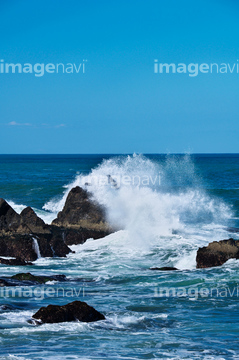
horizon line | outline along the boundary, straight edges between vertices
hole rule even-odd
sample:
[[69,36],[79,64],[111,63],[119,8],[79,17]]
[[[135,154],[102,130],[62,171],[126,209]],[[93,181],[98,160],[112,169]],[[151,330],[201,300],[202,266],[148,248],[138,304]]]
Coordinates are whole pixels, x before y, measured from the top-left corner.
[[83,156],[92,155],[105,155],[109,156],[128,155],[179,155],[239,155],[239,152],[236,153],[232,152],[197,152],[193,153],[187,152],[175,152],[169,153],[171,152],[153,153],[154,152],[146,153],[141,152],[141,153],[136,152],[130,153],[132,152],[126,153],[128,152],[124,153],[0,153],[0,156],[52,156],[50,155],[57,156],[63,156],[61,155],[68,156],[72,156],[72,155],[76,156],[80,156],[85,155]]

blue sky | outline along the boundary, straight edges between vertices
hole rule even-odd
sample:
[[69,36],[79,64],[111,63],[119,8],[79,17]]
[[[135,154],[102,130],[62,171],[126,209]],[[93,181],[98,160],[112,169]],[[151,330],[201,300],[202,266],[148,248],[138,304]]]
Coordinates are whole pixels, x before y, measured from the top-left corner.
[[184,74],[153,74],[154,58],[163,63],[231,63],[236,63],[239,58],[239,3],[234,0],[201,1],[183,0],[118,0],[58,1],[48,0],[34,1],[0,0],[0,58],[6,63],[54,63],[71,63],[80,64],[86,58],[85,73],[57,74],[47,73],[40,77],[30,73],[0,74],[0,153],[6,154],[49,153],[174,153],[190,152],[195,153],[239,152],[238,140],[239,130],[239,74],[200,74],[194,78]]

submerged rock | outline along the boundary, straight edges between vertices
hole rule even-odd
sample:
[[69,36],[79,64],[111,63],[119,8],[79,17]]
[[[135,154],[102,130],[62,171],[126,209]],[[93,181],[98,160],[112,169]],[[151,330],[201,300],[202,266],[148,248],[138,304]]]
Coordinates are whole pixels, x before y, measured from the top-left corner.
[[40,308],[33,316],[33,318],[39,320],[43,323],[51,323],[68,322],[77,320],[83,322],[92,322],[101,320],[105,320],[105,316],[84,302],[79,301],[75,301],[64,306],[53,305],[49,305],[45,307]]
[[230,227],[226,228],[227,231],[231,233],[238,233],[239,232],[239,228],[235,227]]
[[49,281],[66,281],[66,275],[62,275],[45,276],[41,275],[34,275],[30,273],[21,273],[8,277],[1,277],[0,280],[0,286],[29,286],[33,285],[44,284]]
[[29,281],[33,283],[37,283],[42,284],[46,283],[48,281],[53,280],[49,277],[43,276],[39,276],[33,275],[30,273],[20,273],[15,275],[14,275],[10,278],[12,279],[22,281]]
[[150,270],[166,271],[171,271],[180,270],[174,267],[153,267],[155,268],[150,268]]
[[0,279],[0,287],[12,286],[10,285],[12,284],[9,284],[6,280],[2,279]]
[[37,276],[30,273],[21,273],[14,275],[10,278],[12,279],[22,281],[29,281],[33,283],[44,284],[49,281],[55,280],[60,281],[58,280],[63,281],[66,279],[65,275],[46,276]]
[[235,240],[231,238],[227,240],[222,240],[218,242],[214,241],[214,242],[208,244],[208,246],[204,247],[198,249],[196,258],[197,268],[203,268],[220,266],[230,259],[239,259],[239,241],[235,241]]
[[0,258],[0,264],[8,265],[19,266],[34,265],[30,262],[27,262],[24,260],[20,258],[10,259],[6,259]]

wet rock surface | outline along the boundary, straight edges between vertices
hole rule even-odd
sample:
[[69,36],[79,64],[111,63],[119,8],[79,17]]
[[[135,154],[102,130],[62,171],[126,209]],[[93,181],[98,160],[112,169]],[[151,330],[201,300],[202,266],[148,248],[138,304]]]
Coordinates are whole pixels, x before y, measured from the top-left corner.
[[215,241],[207,245],[209,246],[203,247],[198,249],[196,258],[197,268],[203,268],[214,267],[222,265],[229,259],[239,259],[239,242],[231,238],[227,240],[222,240],[217,242]]
[[75,321],[88,322],[92,322],[101,320],[105,320],[105,316],[84,302],[79,301],[75,301],[65,305],[61,306],[57,305],[50,305],[41,308],[33,315],[33,319],[37,319],[42,323],[51,323],[68,322]]
[[30,273],[19,273],[10,277],[1,277],[0,280],[0,286],[28,286],[35,285],[44,284],[49,281],[57,281],[61,282],[62,281],[66,281],[66,276],[64,275],[56,275],[50,276],[38,275],[34,275]]
[[[43,220],[38,217],[32,208],[28,207],[23,210],[20,215],[3,199],[0,199],[0,256],[17,258],[24,266],[24,262],[36,261],[39,256],[44,257],[64,257],[72,251],[67,245],[82,244],[89,238],[98,239],[110,234],[112,230],[106,220],[105,213],[101,206],[92,200],[89,192],[79,187],[75,187],[69,193],[64,208],[58,215],[51,225],[45,224]],[[14,262],[9,261],[8,265],[14,264]]]
[[90,193],[78,186],[69,191],[63,210],[59,212],[57,218],[51,224],[61,227],[63,229],[66,243],[70,245],[83,243],[90,238],[96,239],[101,238],[113,232],[112,230],[107,222],[104,210],[101,206],[91,199]]
[[150,268],[150,270],[165,271],[171,271],[180,270],[174,267],[152,267],[154,268]]
[[33,265],[31,262],[26,262],[26,261],[21,259],[21,258],[10,259],[6,259],[0,258],[0,264],[16,266],[20,266]]

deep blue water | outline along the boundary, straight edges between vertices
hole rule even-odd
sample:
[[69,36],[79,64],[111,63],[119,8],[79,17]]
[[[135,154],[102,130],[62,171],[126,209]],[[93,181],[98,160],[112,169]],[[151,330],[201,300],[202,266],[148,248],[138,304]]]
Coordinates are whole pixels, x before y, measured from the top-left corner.
[[[55,196],[62,193],[62,186],[72,181],[78,173],[88,173],[105,159],[119,156],[117,155],[107,155],[97,154],[95,155],[0,155],[0,169],[1,173],[0,182],[0,195],[4,197],[20,203],[26,203],[30,206],[38,206],[41,208],[50,197]],[[239,154],[195,154],[190,156],[195,166],[195,172],[203,178],[203,184],[206,189],[212,193],[221,197],[235,206],[235,208],[238,212],[239,188]],[[166,155],[151,155],[146,156],[155,161],[164,162],[167,157]],[[184,155],[174,155],[180,158]]]
[[[122,230],[102,240],[88,240],[85,244],[72,247],[77,252],[65,258],[38,259],[32,267],[11,267],[0,265],[1,275],[12,275],[16,273],[30,271],[34,274],[66,274],[68,282],[48,284],[41,288],[43,292],[41,296],[33,286],[28,294],[21,289],[15,295],[0,293],[0,359],[198,359],[239,359],[238,329],[239,309],[238,261],[231,260],[219,268],[197,270],[195,260],[197,247],[205,245],[214,240],[239,236],[228,231],[227,226],[238,227],[239,207],[239,154],[198,155],[190,156],[176,155],[172,156],[160,155],[131,156],[107,155],[0,155],[0,196],[11,202],[12,206],[19,212],[25,206],[32,206],[36,212],[46,220],[54,218],[56,209],[60,208],[65,196],[72,186],[83,183],[90,173],[99,177],[106,175],[130,176],[139,175],[142,179],[160,173],[160,184],[137,187],[122,185],[118,191],[101,184],[91,185],[92,195],[106,207],[110,221],[117,223]],[[75,323],[51,324],[35,326],[26,322],[41,306],[51,304],[64,304],[74,300],[83,300],[105,314],[107,320],[91,324]],[[180,270],[176,272],[159,272],[148,269],[155,266],[176,266]],[[48,295],[49,288],[56,292],[52,296]]]

